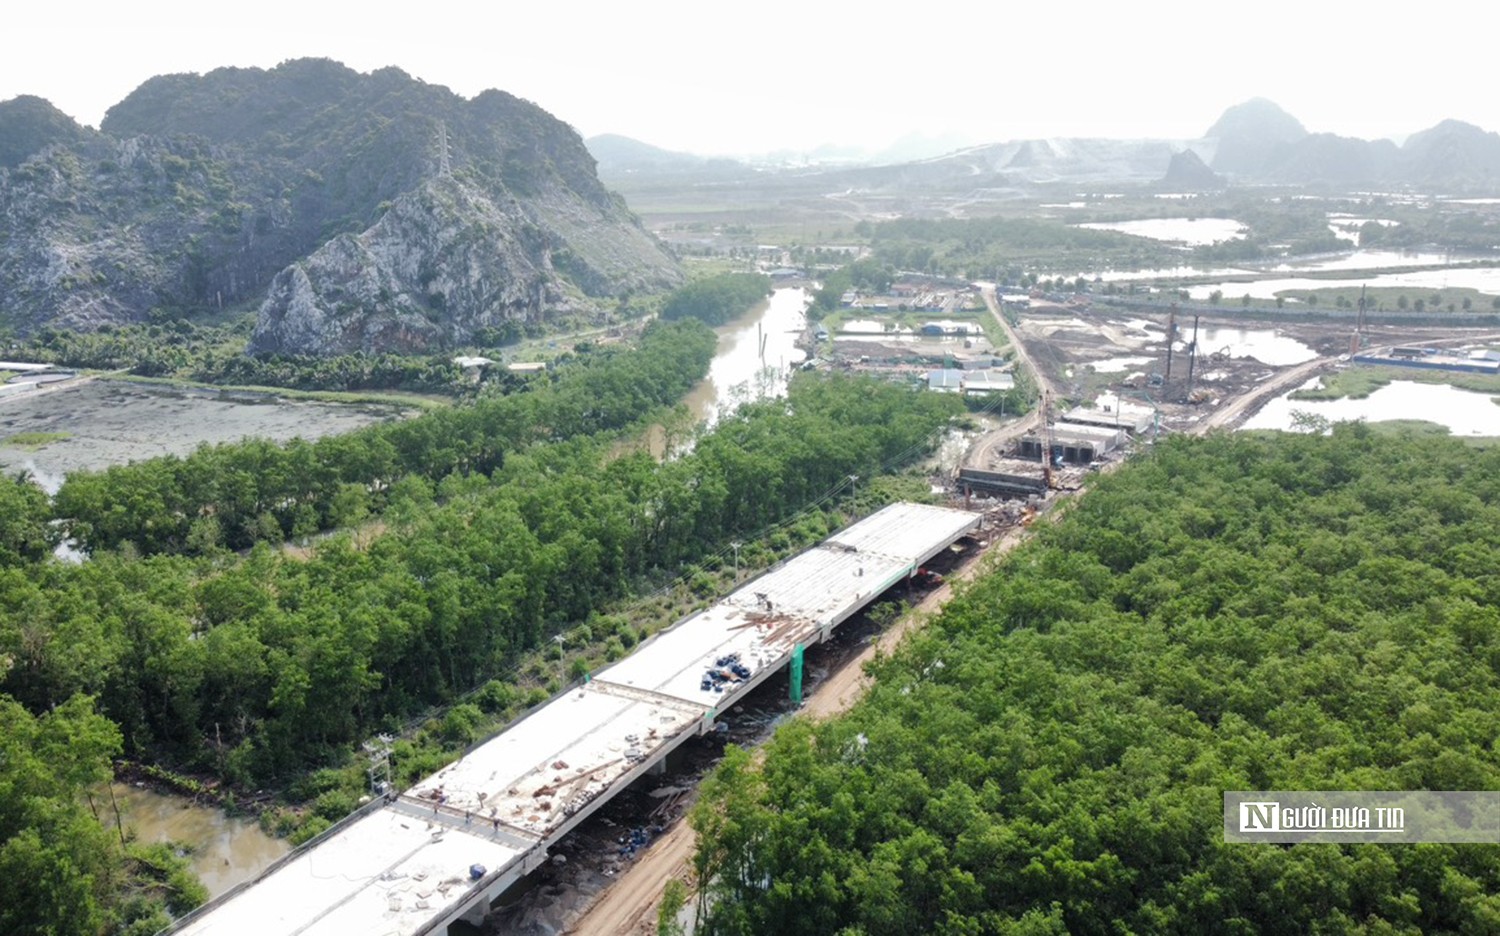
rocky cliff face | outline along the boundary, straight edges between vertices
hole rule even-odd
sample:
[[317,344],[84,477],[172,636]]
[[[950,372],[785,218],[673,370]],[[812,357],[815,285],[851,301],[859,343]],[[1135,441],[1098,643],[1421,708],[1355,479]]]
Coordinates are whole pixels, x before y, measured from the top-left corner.
[[466,342],[480,328],[497,327],[509,320],[537,318],[543,310],[563,308],[568,301],[559,288],[544,229],[528,221],[518,203],[498,204],[483,191],[450,176],[434,179],[399,197],[377,223],[362,233],[338,235],[306,259],[283,269],[273,281],[261,310],[252,346],[259,351],[293,353],[310,346],[344,352],[385,350],[419,351]]
[[629,291],[655,291],[681,282],[677,264],[597,180],[593,162],[575,131],[528,102],[494,90],[469,101],[391,68],[364,75],[325,60],[302,60],[272,70],[232,69],[152,79],[108,112],[100,132],[69,140],[66,127],[52,128],[46,144],[0,172],[0,303],[19,332],[51,326],[86,328],[159,316],[188,316],[225,307],[259,306],[255,350],[314,354],[391,350],[436,351],[464,342],[477,328],[532,321]]

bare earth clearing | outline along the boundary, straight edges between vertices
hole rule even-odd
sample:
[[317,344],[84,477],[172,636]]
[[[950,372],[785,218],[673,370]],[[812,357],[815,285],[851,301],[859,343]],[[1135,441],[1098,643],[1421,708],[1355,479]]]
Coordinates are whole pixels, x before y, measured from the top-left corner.
[[[269,396],[171,388],[104,379],[83,378],[0,401],[0,466],[9,471],[28,470],[52,490],[67,472],[82,469],[94,470],[169,454],[186,455],[202,444],[238,441],[251,436],[282,442],[298,437],[309,440],[349,431],[394,417],[399,411],[389,406],[332,404],[287,400]],[[21,432],[66,433],[68,437],[33,450],[5,444],[3,440]]]

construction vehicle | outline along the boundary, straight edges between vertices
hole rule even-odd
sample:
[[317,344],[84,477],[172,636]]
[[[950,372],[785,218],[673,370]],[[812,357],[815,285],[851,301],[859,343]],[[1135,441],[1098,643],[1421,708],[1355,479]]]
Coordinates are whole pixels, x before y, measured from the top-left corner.
[[943,575],[937,572],[928,569],[924,567],[919,567],[915,572],[913,577],[920,585],[934,586],[942,584],[945,580]]

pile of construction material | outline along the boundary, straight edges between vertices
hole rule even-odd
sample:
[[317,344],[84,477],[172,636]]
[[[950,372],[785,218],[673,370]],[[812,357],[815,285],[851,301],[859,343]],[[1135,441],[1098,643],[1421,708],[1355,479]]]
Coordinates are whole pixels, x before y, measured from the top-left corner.
[[740,653],[734,652],[716,659],[713,667],[706,670],[700,684],[701,690],[722,693],[726,685],[749,679],[751,675],[751,670],[740,662]]

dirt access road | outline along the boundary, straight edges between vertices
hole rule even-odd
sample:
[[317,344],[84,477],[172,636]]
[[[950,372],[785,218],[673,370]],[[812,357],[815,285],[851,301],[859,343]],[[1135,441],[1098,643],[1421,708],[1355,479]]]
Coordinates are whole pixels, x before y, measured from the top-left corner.
[[1289,369],[1260,384],[1223,405],[1191,430],[1195,434],[1202,434],[1216,428],[1232,428],[1269,397],[1304,382],[1326,367],[1333,363],[1334,358],[1320,357]]
[[[679,819],[609,886],[567,932],[581,934],[648,934],[655,931],[657,905],[667,882],[674,877],[691,886],[691,862],[695,845],[694,833],[685,819]],[[1020,527],[1009,530],[967,559],[961,567],[843,667],[821,682],[797,716],[825,719],[847,711],[864,693],[869,682],[863,666],[877,654],[890,652],[909,631],[940,610],[952,598],[954,582],[971,580],[984,566],[988,558],[1002,556],[1023,540],[1026,531]]]
[[[1054,390],[1046,374],[1037,367],[1026,346],[1004,316],[999,304],[993,284],[979,284],[981,296],[990,314],[1004,331],[1016,357],[1015,373],[1028,372],[1033,375],[1040,391],[1052,395]],[[973,446],[965,459],[965,465],[980,468],[989,468],[995,455],[1007,450],[1012,440],[1037,428],[1040,422],[1040,408],[1019,420],[994,431]]]

